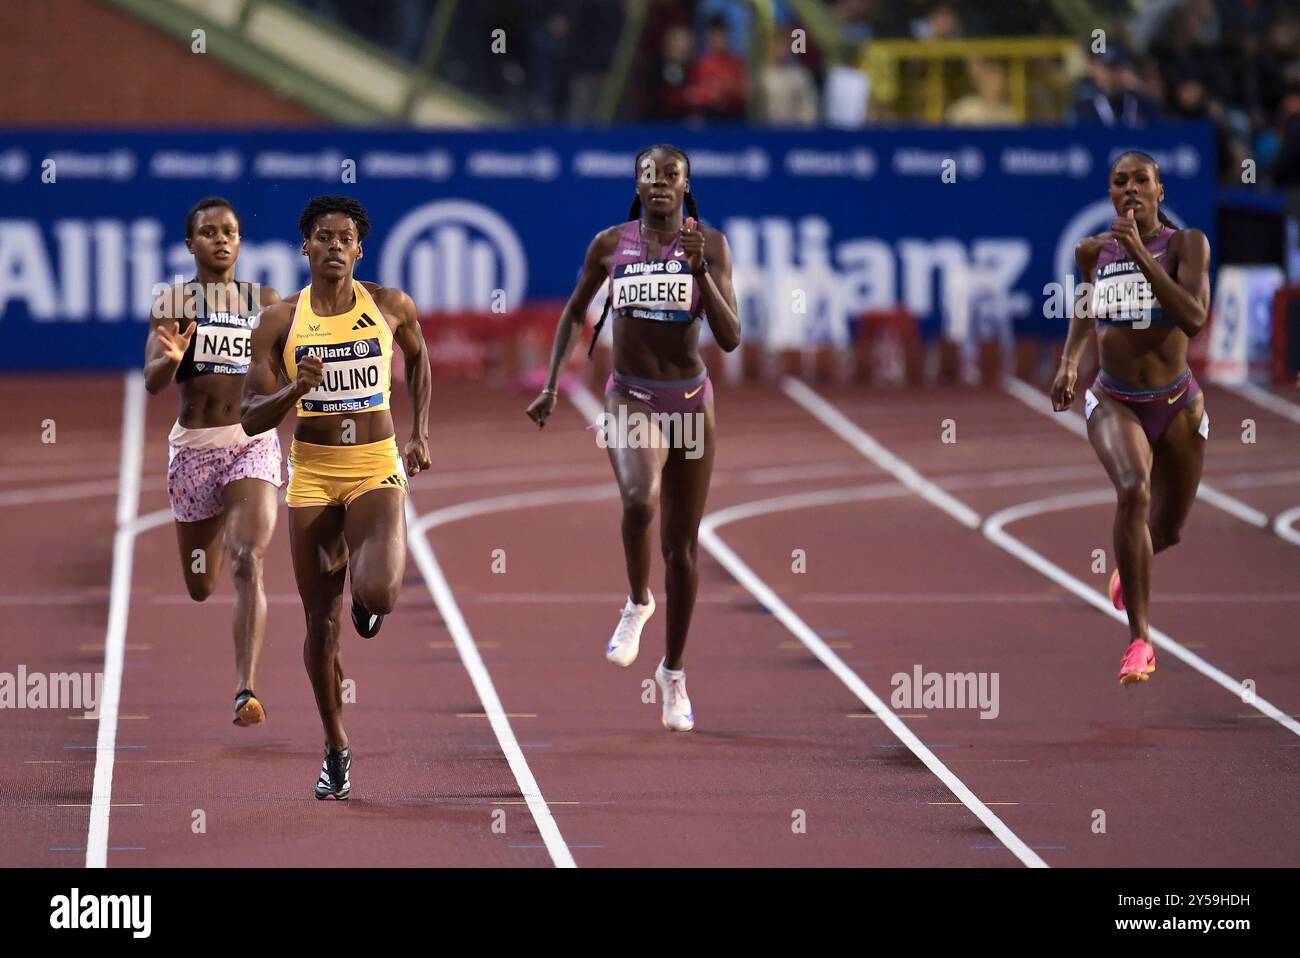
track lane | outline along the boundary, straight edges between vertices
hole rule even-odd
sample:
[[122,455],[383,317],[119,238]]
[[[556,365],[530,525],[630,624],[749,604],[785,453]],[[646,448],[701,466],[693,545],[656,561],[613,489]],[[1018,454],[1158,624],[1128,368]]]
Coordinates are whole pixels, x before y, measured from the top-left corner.
[[[1278,778],[1273,770],[1280,761],[1284,766],[1294,766],[1293,750],[1279,748],[1286,733],[1271,722],[1236,717],[1251,710],[1219,690],[1212,690],[1218,701],[1207,701],[1207,687],[1203,677],[1187,674],[1185,682],[1176,662],[1167,656],[1161,659],[1161,674],[1151,686],[1136,691],[1140,693],[1154,692],[1164,677],[1166,684],[1159,697],[1133,698],[1119,707],[1126,709],[1118,721],[1111,720],[1100,723],[1101,743],[1113,741],[1113,755],[1110,747],[1101,749],[1090,767],[1082,768],[1076,781],[1096,783],[1109,780],[1113,787],[1105,794],[1094,793],[1095,807],[1116,809],[1119,797],[1133,786],[1114,774],[1122,764],[1136,757],[1132,748],[1126,748],[1122,733],[1128,729],[1130,745],[1160,745],[1155,761],[1168,778],[1169,793],[1156,788],[1148,790],[1142,800],[1155,809],[1169,804],[1170,794],[1182,817],[1201,821],[1207,834],[1215,834],[1215,848],[1207,853],[1216,860],[1249,861],[1252,853],[1279,862],[1289,856],[1293,860],[1296,849],[1288,845],[1280,858],[1274,843],[1276,836],[1266,828],[1244,829],[1248,834],[1234,834],[1232,847],[1228,847],[1228,840],[1219,838],[1225,828],[1219,822],[1233,815],[1234,802],[1240,799],[1241,778],[1230,787],[1219,782],[1220,791],[1210,796],[1203,792],[1192,809],[1183,808],[1190,803],[1181,797],[1195,792],[1205,775],[1194,760],[1196,736],[1188,735],[1189,721],[1196,730],[1231,731],[1231,735],[1219,737],[1218,747],[1210,746],[1211,767],[1230,767],[1248,782],[1248,786],[1274,795],[1275,800],[1293,804],[1289,789],[1278,789]],[[1119,644],[1113,655],[1095,656],[1082,663],[1070,646],[1045,640],[1053,633],[1068,630],[1080,635],[1095,634],[1103,624],[1091,610],[1075,608],[1053,613],[1052,629],[1041,619],[1027,623],[1012,621],[1003,627],[1001,645],[1006,646],[1009,640],[1018,644],[1033,639],[1032,665],[1025,647],[1003,669],[1004,688],[1023,688],[1044,714],[1034,723],[1053,732],[1040,741],[1069,742],[1078,738],[1078,722],[1057,723],[1055,708],[1067,708],[1074,717],[1095,712],[1097,695],[1121,690],[1108,688],[1114,683],[1111,658],[1118,660]],[[917,521],[906,524],[920,540],[909,551],[928,556],[924,567],[908,564],[897,580],[900,584],[925,576],[933,564],[953,561],[954,555],[965,556],[966,582],[972,587],[1020,593],[1036,579],[1041,586],[1044,581],[1024,566],[996,553],[990,556],[987,544],[981,546],[977,540],[960,539],[937,529],[932,540],[921,534],[931,520],[947,524],[950,530],[959,528],[951,519],[932,509],[932,520],[917,517]],[[941,397],[921,398],[913,403],[891,402],[889,397],[881,397],[880,401],[867,403],[858,398],[846,399],[836,404],[840,411],[869,431],[888,448],[894,448],[888,438],[892,434],[915,436],[928,418],[937,423],[943,418],[935,414],[942,405]],[[935,633],[933,619],[947,619],[953,632],[962,636],[962,649],[966,648],[973,634],[977,638],[991,628],[998,632],[997,620],[1000,613],[980,605],[977,618],[957,622],[941,608],[918,622],[917,648],[910,652],[910,663],[922,662],[929,671],[929,660],[921,656],[950,655],[953,649],[930,652],[924,642]],[[969,443],[963,459],[973,456],[998,461],[997,449],[989,445],[992,432],[985,434],[988,407],[1005,401],[990,396],[972,398],[961,404],[965,421],[985,424],[961,437],[958,444]],[[1246,537],[1250,548],[1287,549],[1279,540],[1213,510],[1196,510],[1192,516],[1211,516],[1223,535],[1231,539]],[[1177,850],[1191,848],[1182,841],[1183,824],[1172,820],[1164,826],[1167,841],[1162,844],[1168,854],[1159,857],[1166,863],[1190,864],[1196,862]],[[995,633],[977,642],[978,654],[973,656],[973,661],[986,663],[982,668],[992,670],[994,662],[1005,661],[1006,652],[998,649],[998,639]],[[975,727],[992,740],[1000,739],[1007,723],[987,720]],[[1162,712],[1147,711],[1137,722],[1137,731],[1133,732],[1134,718],[1126,706],[1137,704],[1149,709],[1157,701]],[[1013,442],[1012,464],[1044,465],[1046,461],[1061,462],[1057,456],[1017,459]],[[1281,676],[1286,685],[1280,688],[1279,704],[1294,700],[1295,683]],[[1101,851],[1101,842],[1077,844],[1066,842],[1067,850],[1077,847],[1089,856]],[[924,449],[917,445],[918,458],[939,459],[949,450]],[[851,590],[851,582],[839,581],[823,586],[829,592]],[[1076,539],[1080,526],[1079,517],[1075,516],[1063,519]],[[1030,830],[1031,844],[1052,841],[1051,835]],[[1119,860],[1102,855],[1093,860],[1097,863],[1133,864],[1138,862]],[[972,778],[972,786],[982,796],[988,791],[979,776]],[[988,490],[987,498],[1004,498],[1009,490]],[[885,534],[884,540],[895,543],[904,537],[900,528],[896,534]],[[879,591],[887,591],[891,580],[887,571]],[[1034,435],[1035,442],[1052,442],[1050,435]],[[1055,862],[1062,853],[1044,852],[1049,862]],[[1080,820],[1077,816],[1058,827],[1077,826]],[[896,549],[893,554],[897,565],[906,565]],[[1053,680],[1059,677],[1075,684],[1058,685]],[[1239,816],[1228,829],[1241,830]],[[1162,732],[1159,742],[1152,738],[1153,728]],[[952,671],[968,671],[976,666],[967,664]],[[1189,528],[1188,541],[1194,541],[1198,534]],[[1255,664],[1263,665],[1266,661],[1256,653]],[[1139,762],[1151,763],[1153,758],[1146,754]],[[1050,788],[1053,775],[1040,784]],[[1156,622],[1161,621],[1162,610],[1157,608]],[[947,556],[939,556],[934,549],[942,548]],[[963,501],[974,501],[976,496],[963,496]],[[1155,827],[1154,837],[1159,839],[1161,828]],[[886,667],[896,670],[897,659]],[[1150,822],[1142,826],[1150,836]],[[1026,636],[1026,624],[1035,630]],[[824,611],[817,621],[827,622]],[[1198,604],[1194,609],[1204,613],[1204,607]],[[930,470],[921,467],[922,474],[930,475]],[[1054,774],[1068,774],[1058,767]],[[1073,835],[1087,835],[1076,828]],[[928,727],[936,729],[944,727],[941,723]],[[1145,863],[1157,863],[1148,855]],[[1182,778],[1184,787],[1173,784]],[[1026,749],[1032,743],[1026,742],[1019,746]],[[1175,756],[1175,760],[1165,765],[1166,759]],[[1044,664],[1043,655],[1053,656]],[[1189,583],[1188,591],[1193,591],[1196,585]],[[1134,807],[1123,801],[1122,808]],[[1126,712],[1130,717],[1126,722],[1122,717]],[[936,430],[935,445],[940,445]],[[1232,588],[1232,582],[1220,584]],[[831,562],[832,569],[841,567]]]

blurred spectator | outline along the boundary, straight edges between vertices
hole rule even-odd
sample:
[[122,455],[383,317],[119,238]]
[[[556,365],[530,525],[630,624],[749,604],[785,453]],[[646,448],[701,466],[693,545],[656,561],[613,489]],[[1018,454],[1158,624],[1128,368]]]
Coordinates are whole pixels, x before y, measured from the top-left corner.
[[691,108],[686,96],[692,68],[693,44],[691,32],[686,26],[676,25],[668,28],[662,35],[660,55],[654,60],[642,92],[643,100],[640,112],[642,118],[656,120],[680,120],[686,116]]
[[962,35],[962,23],[954,7],[945,3],[936,6],[928,12],[926,16],[914,22],[912,28],[914,38],[922,40],[936,40],[956,38]]
[[748,66],[746,60],[730,51],[726,20],[716,16],[710,23],[704,52],[695,63],[685,95],[687,102],[697,114],[708,120],[741,120],[745,115],[748,80]]
[[699,47],[707,47],[709,32],[721,23],[726,33],[727,41],[726,45],[729,50],[743,57],[748,57],[751,52],[751,39],[753,28],[753,4],[747,0],[740,2],[733,0],[695,0],[694,24]]
[[559,117],[570,122],[590,122],[596,111],[623,28],[624,15],[620,5],[606,0],[530,0],[539,8],[538,21],[545,15],[539,11],[564,3],[571,7],[571,40],[567,57],[559,66],[560,75],[568,75],[566,116]]
[[1293,81],[1285,90],[1280,103],[1278,130],[1279,142],[1273,177],[1277,185],[1294,193],[1300,190],[1300,81]]
[[1074,109],[1075,121],[1084,124],[1100,124],[1108,126],[1137,127],[1147,125],[1159,117],[1159,109],[1155,102],[1140,91],[1137,75],[1128,59],[1114,44],[1109,44],[1105,53],[1093,56],[1089,62],[1087,78],[1077,88]]
[[948,123],[956,125],[1006,125],[1021,122],[1007,100],[1006,87],[1006,69],[1002,63],[980,58],[971,58],[966,65],[968,74],[974,87],[973,92],[953,102],[947,110],[946,119]]
[[567,95],[567,78],[563,70],[570,48],[571,25],[568,17],[562,9],[554,8],[539,27],[530,34],[530,64],[532,101],[531,120],[540,123],[551,123],[564,112]]
[[1218,175],[1222,177],[1241,168],[1241,161],[1246,158],[1246,149],[1241,139],[1230,137],[1225,121],[1225,111],[1221,103],[1211,97],[1201,80],[1194,76],[1187,76],[1179,80],[1173,90],[1169,113],[1172,119],[1191,121],[1210,121],[1214,123],[1216,156],[1218,161]]
[[[689,34],[690,19],[684,6],[679,0],[651,0],[637,48],[635,77],[627,92],[630,97],[633,116],[638,119],[666,118],[658,99],[665,85],[666,53],[668,49],[667,34],[676,28],[687,27]],[[668,85],[673,88],[683,87],[688,77],[691,45],[688,41],[685,61],[678,63],[680,78]],[[683,110],[672,115],[678,117],[685,115]]]
[[763,116],[765,122],[777,125],[815,125],[818,117],[818,98],[811,71],[801,62],[801,58],[792,52],[789,32],[778,28],[772,35],[767,61],[761,73]]
[[873,0],[836,0],[831,5],[831,12],[838,24],[841,38],[844,42],[855,45],[869,41],[873,38],[872,15]]
[[866,123],[870,89],[868,77],[863,70],[843,62],[833,64],[827,71],[824,94],[824,113],[825,123],[830,126],[851,129],[862,127]]

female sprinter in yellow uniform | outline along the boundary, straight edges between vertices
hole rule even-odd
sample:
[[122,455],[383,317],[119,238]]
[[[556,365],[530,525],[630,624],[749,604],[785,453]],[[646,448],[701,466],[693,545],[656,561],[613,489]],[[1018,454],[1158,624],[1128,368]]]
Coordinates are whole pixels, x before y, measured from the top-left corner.
[[229,201],[215,196],[200,200],[186,215],[186,243],[195,260],[195,279],[168,289],[155,300],[146,350],[145,384],[152,395],[176,382],[181,407],[169,437],[168,493],[175,521],[183,574],[190,597],[201,603],[215,591],[223,560],[227,555],[235,591],[233,629],[237,673],[233,723],[245,727],[263,722],[267,712],[254,691],[268,614],[261,566],[276,523],[276,490],[281,484],[281,450],[275,429],[248,436],[239,422],[240,395],[248,368],[250,335],[256,313],[280,299],[275,290],[234,281],[241,240],[239,218]]
[[[265,310],[253,335],[252,358],[243,396],[241,421],[250,435],[275,426],[292,407],[297,409],[287,491],[294,570],[307,621],[304,659],[326,736],[325,758],[315,789],[316,798],[348,799],[351,752],[342,721],[342,667],[339,646],[339,616],[345,575],[350,575],[353,625],[364,638],[372,638],[395,603],[405,571],[405,476],[430,467],[427,418],[430,399],[430,368],[413,301],[404,291],[356,281],[352,276],[370,225],[362,204],[343,196],[321,196],[310,201],[301,215],[302,251],[310,263],[311,283],[295,297]],[[412,435],[399,455],[389,403],[391,362],[396,345],[405,355],[407,383],[415,413]]]

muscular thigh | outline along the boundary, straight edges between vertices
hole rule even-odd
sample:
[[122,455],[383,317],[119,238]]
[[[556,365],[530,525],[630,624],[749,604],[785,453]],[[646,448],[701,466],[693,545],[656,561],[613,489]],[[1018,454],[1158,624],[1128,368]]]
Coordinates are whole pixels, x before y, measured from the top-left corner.
[[1180,526],[1194,500],[1202,472],[1206,440],[1200,435],[1199,428],[1204,408],[1204,395],[1199,395],[1182,410],[1170,424],[1155,447],[1152,470],[1152,515],[1161,521],[1170,520]]
[[303,506],[288,508],[291,551],[296,581],[305,606],[309,608],[330,607],[341,594],[347,565],[348,550],[344,534],[344,509],[340,506]]
[[276,486],[259,479],[245,478],[229,483],[223,489],[227,520],[226,541],[231,550],[244,546],[264,551],[270,543],[276,519]]
[[713,402],[706,402],[683,423],[680,435],[673,435],[674,442],[662,475],[661,504],[661,535],[667,541],[671,538],[686,538],[694,540],[707,498],[715,453],[715,424]]
[[220,514],[194,522],[175,522],[183,574],[187,581],[205,579],[215,581],[220,572],[226,515]]
[[668,457],[663,439],[655,425],[649,409],[644,405],[611,393],[606,399],[605,411],[607,415],[605,433],[608,454],[624,500],[632,498],[655,498],[659,493],[661,473]]
[[1087,420],[1089,440],[1116,489],[1124,488],[1137,479],[1149,478],[1152,459],[1151,449],[1137,416],[1121,403],[1100,392],[1094,392],[1099,403]]
[[405,490],[393,488],[379,488],[361,495],[347,507],[344,522],[344,535],[350,555],[350,562],[355,588],[356,581],[363,572],[377,575],[389,582],[392,576],[400,576],[404,567],[406,550],[405,503]]

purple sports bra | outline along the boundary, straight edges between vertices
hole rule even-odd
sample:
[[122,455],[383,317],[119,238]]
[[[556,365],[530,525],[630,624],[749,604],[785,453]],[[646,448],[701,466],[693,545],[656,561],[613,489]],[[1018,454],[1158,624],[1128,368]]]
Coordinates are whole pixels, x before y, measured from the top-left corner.
[[[1154,295],[1150,284],[1138,265],[1114,238],[1108,238],[1102,248],[1092,275],[1092,313],[1098,324],[1135,324],[1147,319],[1154,323],[1166,322],[1161,305]],[[1167,269],[1168,245],[1176,230],[1165,225],[1147,247],[1153,257]]]
[[663,322],[691,322],[700,317],[700,291],[695,277],[691,276],[679,232],[672,244],[661,251],[665,259],[647,260],[648,247],[641,235],[641,222],[633,219],[624,226],[612,259],[609,272],[609,306],[615,314]]

